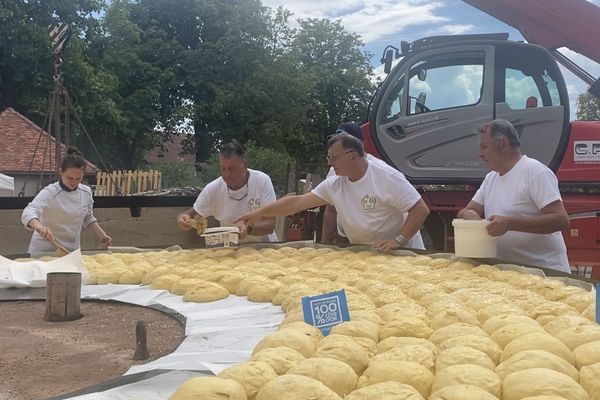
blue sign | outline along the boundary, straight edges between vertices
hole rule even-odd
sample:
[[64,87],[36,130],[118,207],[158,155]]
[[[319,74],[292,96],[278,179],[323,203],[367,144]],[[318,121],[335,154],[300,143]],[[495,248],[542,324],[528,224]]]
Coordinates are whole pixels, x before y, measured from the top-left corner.
[[[600,300],[598,294],[598,290],[600,290],[600,283],[596,283],[596,323],[600,324],[600,303],[597,301]],[[306,313],[304,318],[305,320],[306,318]]]
[[302,298],[302,303],[305,322],[318,328],[322,331],[323,335],[328,335],[332,327],[342,322],[351,320],[350,319],[345,292],[343,289],[338,291],[328,293],[316,296],[308,296]]

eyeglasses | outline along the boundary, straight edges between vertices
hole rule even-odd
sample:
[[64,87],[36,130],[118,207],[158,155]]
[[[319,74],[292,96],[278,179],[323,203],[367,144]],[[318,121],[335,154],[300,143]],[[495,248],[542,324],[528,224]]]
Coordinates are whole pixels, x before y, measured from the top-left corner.
[[327,160],[330,164],[335,162],[342,156],[346,154],[354,152],[356,150],[349,150],[335,156],[327,156],[326,158]]

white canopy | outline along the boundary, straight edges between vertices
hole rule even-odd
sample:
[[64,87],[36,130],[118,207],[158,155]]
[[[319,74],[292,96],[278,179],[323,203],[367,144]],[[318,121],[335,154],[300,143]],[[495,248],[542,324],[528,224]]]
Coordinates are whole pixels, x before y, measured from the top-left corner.
[[14,178],[0,173],[0,196],[13,196],[14,194]]

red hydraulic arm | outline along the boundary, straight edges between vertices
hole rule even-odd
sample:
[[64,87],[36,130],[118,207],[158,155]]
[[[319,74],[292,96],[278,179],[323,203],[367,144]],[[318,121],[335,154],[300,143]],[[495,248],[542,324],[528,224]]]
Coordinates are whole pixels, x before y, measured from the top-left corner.
[[[500,20],[518,29],[527,41],[541,46],[551,51],[555,50],[561,47],[566,47],[581,54],[600,64],[600,8],[587,0],[462,0],[467,3]],[[581,78],[592,84],[589,74],[587,79]],[[564,65],[564,60],[556,59]]]

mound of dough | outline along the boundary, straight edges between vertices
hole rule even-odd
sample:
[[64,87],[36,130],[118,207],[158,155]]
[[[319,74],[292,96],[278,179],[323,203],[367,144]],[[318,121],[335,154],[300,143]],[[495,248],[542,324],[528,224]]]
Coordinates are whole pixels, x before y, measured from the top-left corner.
[[346,400],[424,400],[420,393],[415,390],[412,386],[393,381],[388,381],[379,383],[355,390],[344,399]]
[[533,324],[528,324],[516,323],[514,324],[510,324],[499,328],[491,334],[491,338],[502,348],[503,348],[510,342],[514,339],[521,336],[531,333],[536,332],[545,332],[541,326],[537,326]]
[[593,341],[581,345],[576,348],[573,352],[575,356],[576,364],[577,369],[581,369],[582,367],[600,362],[600,341]]
[[409,385],[416,389],[423,397],[427,398],[430,393],[433,380],[433,375],[428,369],[417,363],[404,361],[380,361],[371,363],[370,362],[369,366],[359,378],[357,387],[361,388],[378,383],[389,381],[395,381]]
[[220,300],[229,297],[229,291],[222,286],[216,283],[207,281],[202,281],[184,293],[183,300],[189,302],[196,302],[200,303],[209,302]]
[[344,340],[328,341],[324,339],[319,345],[315,351],[312,357],[319,357],[332,358],[343,362],[349,365],[355,372],[358,375],[362,374],[369,362],[369,355],[366,349],[359,344],[352,340]]
[[579,373],[579,384],[589,393],[591,393],[598,382],[598,377],[600,374],[600,363],[597,363],[582,367]]
[[550,321],[544,325],[544,329],[551,334],[555,336],[560,332],[565,329],[577,326],[584,325],[594,325],[595,323],[586,318],[579,315],[566,314],[554,318]]
[[273,347],[261,350],[252,356],[252,361],[263,361],[268,363],[278,375],[283,375],[291,368],[306,358],[303,355],[297,351],[288,347]]
[[591,325],[582,325],[566,328],[554,336],[564,343],[569,349],[574,350],[581,345],[591,342],[598,341],[600,340],[600,326],[596,324]]
[[435,392],[447,386],[458,385],[471,385],[479,387],[487,391],[500,399],[501,391],[501,387],[502,383],[500,377],[495,372],[477,365],[465,364],[452,365],[436,373],[431,390]]
[[547,368],[564,374],[578,381],[578,372],[573,365],[557,355],[544,350],[526,350],[515,354],[497,366],[495,371],[504,379],[508,375],[514,372],[534,368]]
[[304,376],[291,374],[287,374],[278,377],[272,380],[264,386],[257,396],[255,400],[342,400],[337,394],[320,382],[314,379]]
[[410,337],[429,338],[433,331],[424,320],[416,317],[406,316],[391,321],[387,323],[381,328],[379,336],[380,336],[380,341],[392,336],[400,337]]
[[248,400],[254,400],[257,394],[270,380],[274,379],[278,376],[273,369],[268,363],[261,361],[251,361],[245,363],[229,367],[221,371],[217,376],[221,378],[230,379],[239,383],[244,388]]
[[368,338],[375,342],[375,343],[379,341],[379,326],[372,322],[364,320],[360,321],[350,321],[344,322],[333,327],[330,332],[332,334],[337,334],[354,337],[363,337]]
[[225,379],[217,377],[198,377],[189,380],[180,385],[171,396],[168,400],[194,400],[198,399],[209,400],[248,400],[243,387],[235,381],[230,379]]
[[318,380],[337,394],[342,397],[346,396],[356,388],[358,377],[352,368],[347,364],[338,360],[330,358],[310,358],[302,361],[288,371],[289,374],[303,375]]
[[428,340],[423,338],[409,337],[390,337],[384,340],[383,340],[377,344],[377,349],[379,353],[383,353],[397,347],[401,347],[409,345],[419,345],[424,346],[431,349],[433,352],[437,352],[437,346]]
[[502,351],[496,342],[487,336],[471,335],[464,335],[461,336],[450,338],[442,342],[439,347],[442,351],[449,348],[457,346],[464,346],[473,348],[484,352],[496,364],[500,358]]
[[468,324],[462,323],[455,323],[434,331],[429,338],[431,342],[439,346],[442,342],[448,339],[457,337],[465,335],[476,335],[480,336],[489,337],[480,327]]
[[295,329],[289,328],[284,328],[264,337],[255,347],[253,351],[253,355],[266,348],[280,347],[280,346],[292,348],[300,353],[305,357],[310,357],[315,349],[315,343],[310,337]]
[[515,314],[504,314],[502,315],[498,315],[490,318],[482,325],[482,329],[489,335],[493,334],[496,330],[506,325],[517,324],[529,324],[537,326],[541,326],[537,321],[530,317],[525,315]]
[[454,385],[446,386],[432,393],[428,400],[498,400],[498,398],[487,391],[479,387],[471,385],[460,384],[458,385]]
[[408,345],[406,346],[393,348],[386,352],[376,355],[370,359],[370,363],[382,361],[410,361],[421,365],[425,367],[433,373],[434,371],[434,364],[435,354],[431,349],[425,346],[417,345]]
[[487,354],[474,348],[461,345],[457,346],[451,347],[444,350],[438,354],[435,360],[435,370],[440,371],[452,365],[463,364],[468,364],[477,365],[493,371],[496,367],[495,363],[490,358]]
[[529,350],[545,350],[557,355],[572,364],[575,364],[575,358],[571,350],[559,340],[552,336],[544,332],[534,332],[522,336],[515,339],[506,345],[502,354],[500,361],[503,362],[514,355],[522,351]]
[[544,368],[533,368],[509,374],[504,380],[502,386],[502,400],[520,400],[529,396],[550,395],[554,395],[561,396],[568,400],[589,400],[589,396],[585,390],[574,380],[568,376],[550,369]]

